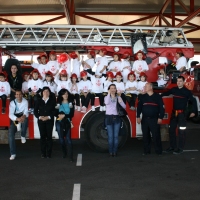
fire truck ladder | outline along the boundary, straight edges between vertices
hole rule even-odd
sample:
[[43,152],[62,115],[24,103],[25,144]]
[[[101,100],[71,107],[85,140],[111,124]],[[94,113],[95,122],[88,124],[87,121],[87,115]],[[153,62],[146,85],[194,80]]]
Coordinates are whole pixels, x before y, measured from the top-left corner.
[[128,47],[133,46],[136,41],[143,38],[146,42],[147,48],[154,47],[187,47],[192,48],[193,46],[191,42],[189,42],[184,34],[183,29],[179,28],[154,27],[120,26],[92,26],[64,25],[0,25],[0,47],[4,48],[21,47],[39,47],[44,46],[48,47],[75,46],[121,46]]

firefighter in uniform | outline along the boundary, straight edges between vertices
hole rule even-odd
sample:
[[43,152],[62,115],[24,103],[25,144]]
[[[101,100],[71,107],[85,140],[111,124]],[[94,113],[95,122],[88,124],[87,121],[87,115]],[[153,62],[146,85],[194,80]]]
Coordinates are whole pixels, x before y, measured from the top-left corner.
[[[182,75],[177,78],[177,87],[175,87],[164,93],[161,95],[164,96],[173,95],[173,108],[171,117],[170,122],[169,135],[170,143],[170,147],[164,152],[168,153],[173,152],[173,154],[179,154],[183,153],[183,149],[185,144],[185,140],[186,132],[185,133],[186,126],[186,122],[185,111],[189,99],[192,103],[193,107],[192,112],[189,117],[194,117],[197,109],[196,105],[196,101],[193,96],[191,92],[191,91],[184,87],[184,83],[185,79]],[[176,130],[178,124],[178,144],[177,146],[176,137]]]
[[[137,123],[139,124],[141,123],[142,130],[143,134],[144,148],[144,154],[142,155],[146,155],[151,153],[151,140],[150,131],[152,134],[152,136],[154,143],[155,150],[156,154],[161,155],[162,153],[162,147],[160,131],[160,125],[164,116],[164,106],[162,98],[159,94],[153,92],[153,87],[152,83],[146,83],[144,89],[146,93],[139,99],[137,110]],[[140,115],[142,112],[142,119],[141,121]]]

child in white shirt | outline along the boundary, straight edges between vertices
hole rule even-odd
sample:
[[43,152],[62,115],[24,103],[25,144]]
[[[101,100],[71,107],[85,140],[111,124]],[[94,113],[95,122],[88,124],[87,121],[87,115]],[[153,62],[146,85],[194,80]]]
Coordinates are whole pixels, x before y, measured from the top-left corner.
[[97,75],[101,75],[105,77],[106,77],[106,70],[108,65],[108,61],[106,57],[107,50],[104,48],[102,48],[99,53],[99,54],[101,57],[96,58],[96,64],[97,66],[95,74]]
[[49,55],[49,63],[48,61],[47,66],[49,70],[53,75],[54,77],[56,75],[59,70],[59,62],[58,64],[56,53],[53,51],[51,51]]
[[34,62],[31,66],[36,69],[37,69],[41,76],[44,81],[45,77],[45,74],[48,70],[49,72],[49,66],[47,64],[47,55],[46,54],[42,54],[41,56],[40,54],[41,64],[35,63]]
[[60,70],[59,68],[59,73],[63,70],[65,70],[67,73],[69,78],[71,75],[71,59],[69,55],[65,53],[63,53],[59,56],[58,60],[59,66]]
[[80,53],[79,55],[78,51],[74,52],[73,52],[68,55],[73,59],[72,64],[73,68],[72,69],[72,74],[76,74],[79,80],[80,76],[80,68],[81,64],[80,59]]
[[72,74],[71,79],[71,84],[70,93],[72,94],[73,102],[74,102],[76,106],[75,109],[77,109],[77,111],[80,111],[80,98],[78,84],[78,78],[76,74],[74,74],[76,73]]
[[30,80],[28,82],[29,98],[29,103],[30,109],[29,107],[29,111],[32,115],[34,112],[34,106],[36,102],[40,97],[40,93],[43,87],[42,78],[38,70],[36,69],[34,69],[30,74]]
[[92,88],[91,91],[91,101],[92,111],[95,111],[94,102],[95,104],[95,97],[99,97],[100,109],[100,111],[105,111],[104,103],[103,88],[103,84],[106,78],[104,77],[102,77],[98,75],[94,75],[92,76],[91,77]]
[[115,76],[117,72],[122,71],[122,68],[120,58],[118,53],[114,53],[113,56],[113,61],[109,64],[108,68],[108,72],[109,71],[113,72],[114,76]]
[[91,90],[92,86],[91,81],[87,80],[87,72],[85,71],[81,71],[80,75],[82,79],[79,83],[79,85],[78,83],[80,95],[82,107],[81,111],[82,113],[86,113],[86,111],[88,107],[90,101],[91,95]]
[[126,97],[124,93],[125,91],[125,86],[123,82],[122,81],[122,76],[121,72],[117,72],[115,77],[116,79],[117,80],[112,83],[115,84],[117,89],[117,92],[118,96],[122,96],[121,97],[125,104],[126,104]]
[[163,68],[159,68],[158,71],[158,80],[157,81],[158,87],[164,86],[167,82],[168,80],[168,78],[166,74],[164,69]]
[[56,93],[57,86],[56,83],[55,84],[53,74],[51,71],[47,71],[49,72],[46,72],[45,80],[43,82],[43,87],[49,87],[49,88],[51,92],[52,93],[53,93],[55,97]]
[[23,97],[27,100],[28,100],[29,94],[28,87],[28,83],[30,74],[28,72],[24,72],[26,73],[23,73],[22,77],[24,81],[22,84],[22,89]]
[[106,96],[107,96],[108,92],[108,87],[113,83],[114,75],[112,72],[109,71],[105,74],[107,75],[107,79],[105,80],[103,85],[104,85],[103,91],[103,95]]
[[125,89],[126,93],[125,91],[126,95],[126,98],[131,110],[135,110],[135,103],[137,96],[137,86],[138,84],[136,80],[135,82],[135,76],[134,72],[130,72],[128,75],[128,81],[126,83]]
[[96,55],[94,51],[90,51],[90,53],[89,51],[87,55],[88,59],[84,61],[83,60],[84,55],[83,57],[82,55],[82,62],[83,70],[87,71],[87,75],[89,81],[90,80],[90,76],[95,74],[96,73],[92,71],[93,66],[94,68],[95,62],[95,57]]
[[55,80],[54,80],[57,85],[57,88],[56,92],[58,96],[59,91],[62,89],[68,89],[66,90],[70,91],[71,83],[70,79],[68,79],[68,75],[66,70],[62,70],[62,71],[59,72],[61,73],[57,73],[56,77],[55,75]]
[[6,105],[7,97],[9,97],[11,92],[10,84],[6,81],[7,76],[6,72],[0,72],[0,97],[2,100],[2,114],[5,114],[6,112]]
[[128,79],[127,78],[128,75],[131,71],[130,55],[131,54],[127,51],[125,51],[122,58],[123,58],[123,62],[122,60],[121,65],[123,78],[123,82],[126,83]]
[[136,76],[136,80],[139,80],[140,73],[143,72],[148,71],[149,69],[149,68],[145,60],[142,59],[144,59],[144,55],[142,51],[138,51],[136,55],[137,60],[134,62],[133,67],[133,71],[134,71]]
[[138,95],[138,99],[142,98],[141,97],[142,94],[143,96],[144,92],[145,94],[144,87],[147,82],[147,75],[143,72],[141,72],[139,78],[140,76],[140,80],[137,85]]

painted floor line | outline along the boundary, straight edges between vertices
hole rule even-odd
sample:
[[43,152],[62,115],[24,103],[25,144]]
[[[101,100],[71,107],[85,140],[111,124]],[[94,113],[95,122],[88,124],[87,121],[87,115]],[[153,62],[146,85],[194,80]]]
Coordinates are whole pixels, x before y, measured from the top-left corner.
[[193,150],[183,150],[183,152],[198,152],[200,150],[195,149]]
[[82,166],[82,154],[78,154],[77,159],[76,167],[77,166]]
[[73,192],[72,199],[73,200],[80,200],[80,195],[81,185],[79,182],[78,184],[74,184]]

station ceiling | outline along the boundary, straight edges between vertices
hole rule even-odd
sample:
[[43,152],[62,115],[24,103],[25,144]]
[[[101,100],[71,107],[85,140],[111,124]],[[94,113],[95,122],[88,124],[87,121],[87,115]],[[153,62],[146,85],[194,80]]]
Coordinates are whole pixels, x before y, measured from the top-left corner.
[[0,0],[0,24],[4,25],[7,24],[66,24],[89,25],[126,25],[149,26],[170,26],[174,27],[178,26],[184,28],[187,37],[194,43],[196,51],[200,53],[200,41],[199,37],[200,33],[200,0],[150,0],[96,0],[24,0],[19,0],[15,1],[11,0]]

